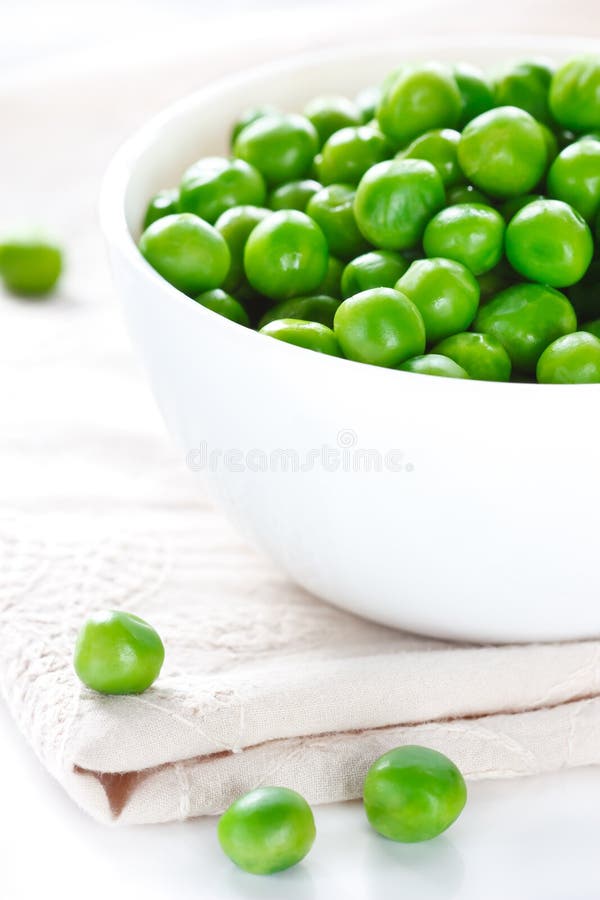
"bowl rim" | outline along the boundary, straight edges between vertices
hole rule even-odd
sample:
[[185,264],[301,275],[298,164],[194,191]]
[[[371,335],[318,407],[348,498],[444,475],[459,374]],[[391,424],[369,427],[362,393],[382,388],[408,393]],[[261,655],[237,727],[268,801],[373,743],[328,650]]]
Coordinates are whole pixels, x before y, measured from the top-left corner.
[[[574,54],[600,52],[600,39],[578,35],[528,35],[505,33],[493,36],[475,32],[464,37],[431,35],[353,43],[338,47],[304,51],[236,71],[200,87],[169,104],[137,128],[115,151],[103,176],[98,204],[100,226],[107,246],[118,251],[120,255],[141,277],[154,283],[178,304],[189,304],[190,298],[165,280],[142,256],[127,224],[125,198],[137,160],[172,122],[200,103],[243,86],[312,66],[345,61],[386,52],[401,52],[405,49],[431,57],[438,50],[448,51],[456,47],[457,59],[472,50],[491,45],[496,49],[535,57],[569,49]],[[373,365],[315,352],[310,353],[304,348],[273,339],[260,344],[265,352],[284,357],[297,354],[297,363],[312,367],[327,366],[360,367],[365,377],[384,380],[414,378],[415,373]],[[536,382],[500,382],[430,376],[418,379],[422,390],[454,390],[457,382],[462,390],[480,390],[484,384],[487,391],[528,391],[532,394],[541,390],[566,393],[575,390],[599,391],[600,384],[540,384]],[[232,321],[196,303],[197,313],[214,327],[228,329],[230,338],[247,344],[265,337],[255,330]]]

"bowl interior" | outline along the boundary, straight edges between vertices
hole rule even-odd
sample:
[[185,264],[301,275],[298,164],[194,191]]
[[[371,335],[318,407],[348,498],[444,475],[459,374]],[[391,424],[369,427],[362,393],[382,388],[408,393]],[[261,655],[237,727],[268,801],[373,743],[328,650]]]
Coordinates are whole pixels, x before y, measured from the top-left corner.
[[516,38],[506,37],[476,37],[464,40],[435,37],[349,47],[339,50],[301,55],[235,75],[207,86],[173,105],[143,128],[117,154],[106,183],[119,190],[109,190],[112,202],[119,196],[125,207],[110,210],[121,219],[111,224],[122,229],[124,224],[130,236],[136,237],[149,197],[159,189],[178,183],[184,168],[203,156],[228,153],[229,133],[233,122],[246,108],[259,104],[272,104],[286,111],[300,111],[308,100],[318,94],[339,93],[352,96],[362,89],[378,83],[394,68],[404,62],[433,59],[447,63],[470,62],[488,70],[515,58],[547,56],[559,61],[581,52],[599,52],[600,42],[571,38]]

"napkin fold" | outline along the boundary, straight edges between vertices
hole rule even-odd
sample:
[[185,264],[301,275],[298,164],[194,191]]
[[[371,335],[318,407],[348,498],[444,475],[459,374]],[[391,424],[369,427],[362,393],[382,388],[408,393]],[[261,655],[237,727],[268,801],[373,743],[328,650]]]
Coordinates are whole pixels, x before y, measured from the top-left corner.
[[[512,777],[600,761],[600,643],[595,641],[547,645],[489,646],[457,645],[406,634],[372,624],[317,600],[290,582],[257,553],[241,542],[217,512],[202,504],[184,511],[85,518],[54,515],[6,520],[0,533],[2,557],[0,689],[19,725],[40,759],[80,806],[104,822],[151,823],[221,812],[238,794],[262,784],[281,784],[301,791],[312,804],[359,797],[365,772],[377,756],[396,745],[419,742],[450,754],[468,778]],[[111,697],[96,694],[79,684],[71,665],[76,632],[88,613],[99,608],[123,608],[145,617],[159,630],[166,647],[166,662],[156,684],[141,696]]]

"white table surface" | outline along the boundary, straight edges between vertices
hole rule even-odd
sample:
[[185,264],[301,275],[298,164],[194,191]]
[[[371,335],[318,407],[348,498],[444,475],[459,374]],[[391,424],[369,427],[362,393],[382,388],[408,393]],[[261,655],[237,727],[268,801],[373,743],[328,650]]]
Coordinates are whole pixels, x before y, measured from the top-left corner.
[[136,897],[145,900],[342,900],[450,900],[598,900],[600,889],[598,846],[600,831],[600,768],[576,769],[549,776],[508,781],[480,782],[470,786],[469,801],[461,818],[446,835],[423,845],[400,845],[381,839],[368,827],[359,802],[316,807],[317,840],[310,855],[296,868],[271,877],[251,876],[236,869],[219,851],[213,818],[160,826],[108,828],[91,820],[75,806],[39,764],[13,725],[4,707],[0,706],[0,795],[1,801],[0,898],[11,900],[123,900]]
[[[465,814],[447,835],[425,845],[399,846],[378,837],[368,828],[359,802],[316,808],[318,839],[308,859],[294,870],[267,879],[240,873],[220,852],[212,818],[164,826],[110,829],[95,823],[77,808],[39,764],[0,703],[0,797],[1,801],[0,900],[119,900],[130,897],[158,900],[261,898],[268,900],[315,900],[337,898],[432,900],[457,897],[463,900],[592,900],[600,898],[600,867],[597,862],[600,833],[600,768],[573,770],[538,778],[472,784]],[[175,10],[186,16],[194,5],[186,0],[126,0],[86,3],[84,16],[81,4],[68,0],[5,0],[0,38],[0,66],[6,71],[59,55],[62,48],[97,46],[112,32],[111,15],[127,27],[143,8],[149,25]],[[574,0],[574,5],[556,7],[555,17],[565,20],[572,32],[589,30],[585,15],[595,7],[589,0]],[[525,15],[524,7],[550,9],[536,0],[507,4]]]

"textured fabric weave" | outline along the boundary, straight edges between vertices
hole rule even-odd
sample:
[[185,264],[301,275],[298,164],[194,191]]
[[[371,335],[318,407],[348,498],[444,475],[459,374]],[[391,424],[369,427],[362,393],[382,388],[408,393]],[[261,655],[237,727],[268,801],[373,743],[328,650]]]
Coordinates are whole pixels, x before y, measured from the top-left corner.
[[[289,583],[255,552],[246,548],[214,511],[201,505],[190,511],[154,513],[150,521],[132,515],[118,521],[50,516],[40,525],[28,519],[5,522],[2,531],[4,585],[0,602],[3,649],[2,689],[19,724],[46,765],[81,805],[101,819],[129,822],[160,821],[220,811],[241,792],[261,783],[283,783],[299,790],[313,803],[357,797],[369,762],[390,747],[407,742],[423,743],[447,752],[470,777],[510,777],[600,761],[600,644],[591,642],[536,646],[486,647],[461,646],[416,637],[367,623],[319,601]],[[122,606],[149,619],[162,634],[168,652],[163,672],[154,687],[139,697],[102,697],[78,685],[70,659],[78,626],[90,610]]]

